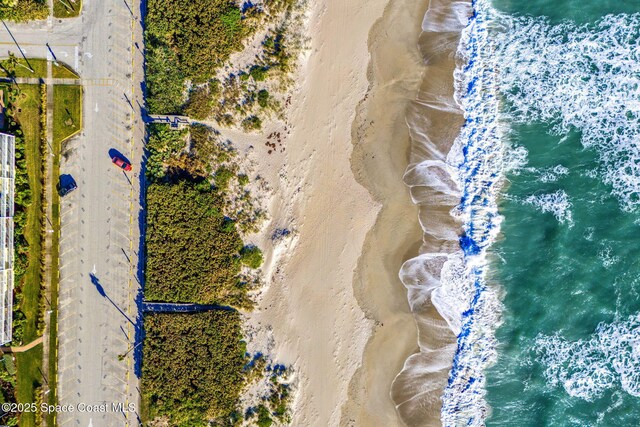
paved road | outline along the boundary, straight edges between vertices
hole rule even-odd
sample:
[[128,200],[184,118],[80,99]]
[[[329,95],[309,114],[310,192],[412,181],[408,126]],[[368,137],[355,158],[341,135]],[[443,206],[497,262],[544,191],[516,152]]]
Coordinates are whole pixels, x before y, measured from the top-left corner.
[[[64,145],[61,172],[74,175],[79,189],[64,198],[61,207],[61,242],[59,311],[58,394],[60,404],[108,405],[109,412],[58,413],[58,425],[100,426],[138,426],[137,413],[111,412],[111,403],[139,403],[138,381],[133,371],[134,325],[137,315],[135,300],[139,287],[136,279],[139,238],[138,218],[140,209],[138,172],[143,148],[143,124],[140,118],[142,67],[142,54],[135,43],[142,47],[139,0],[85,0],[81,18],[19,25],[6,23],[13,36],[28,57],[52,57],[44,43],[49,43],[58,60],[65,61],[79,72],[84,88],[84,131]],[[126,175],[111,164],[109,149],[116,149],[132,161],[135,170]],[[18,49],[4,27],[0,25],[0,57],[11,51],[20,56]],[[122,361],[118,355],[126,355]]]

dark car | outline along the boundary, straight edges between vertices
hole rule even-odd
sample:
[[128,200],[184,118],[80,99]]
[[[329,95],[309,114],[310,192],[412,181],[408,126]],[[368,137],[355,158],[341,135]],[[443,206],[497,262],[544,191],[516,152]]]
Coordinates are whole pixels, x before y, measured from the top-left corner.
[[77,189],[77,184],[72,176],[67,174],[62,174],[64,175],[60,175],[58,184],[57,185],[57,190],[60,196],[64,196]]
[[131,171],[132,168],[130,163],[119,157],[115,156],[113,158],[112,156],[112,161],[115,165],[119,167],[125,171]]

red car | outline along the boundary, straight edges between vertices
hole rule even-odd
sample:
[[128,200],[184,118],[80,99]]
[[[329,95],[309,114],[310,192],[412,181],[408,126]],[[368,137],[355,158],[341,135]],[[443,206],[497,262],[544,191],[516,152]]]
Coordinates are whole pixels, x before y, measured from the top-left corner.
[[130,164],[126,161],[116,156],[112,157],[112,162],[119,167],[125,171],[131,171],[132,168]]

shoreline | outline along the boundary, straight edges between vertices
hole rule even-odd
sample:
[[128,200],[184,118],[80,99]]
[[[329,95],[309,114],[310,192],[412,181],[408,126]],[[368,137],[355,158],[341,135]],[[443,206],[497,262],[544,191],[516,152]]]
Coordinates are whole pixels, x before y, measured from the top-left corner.
[[352,170],[358,181],[382,207],[372,228],[368,231],[354,278],[354,291],[360,306],[374,325],[362,356],[362,363],[350,381],[349,399],[343,406],[342,425],[402,425],[390,395],[392,383],[407,358],[417,350],[417,333],[413,316],[407,301],[406,291],[398,276],[401,264],[417,252],[422,242],[422,232],[417,220],[418,209],[411,201],[409,190],[401,179],[409,163],[411,143],[406,117],[407,108],[418,92],[423,77],[424,67],[418,44],[423,16],[430,0],[405,1],[388,2],[383,15],[372,28],[369,34],[368,47],[370,58],[367,68],[368,91],[358,106],[358,111],[352,130],[354,149],[351,159]]
[[419,351],[408,357],[393,383],[392,398],[405,425],[414,427],[446,424],[443,414],[451,373],[455,366],[458,328],[456,310],[465,311],[459,305],[458,276],[463,260],[460,242],[462,223],[458,215],[454,214],[463,194],[451,165],[452,157],[459,155],[456,143],[466,119],[456,97],[456,75],[459,43],[471,13],[470,1],[431,0],[423,21],[419,47],[425,63],[425,70],[420,88],[407,112],[407,121],[411,134],[411,150],[410,161],[403,179],[410,189],[412,200],[419,208],[419,221],[422,229],[423,243],[418,253],[403,264],[399,274],[407,290],[408,300],[417,325]]
[[[345,4],[337,0],[310,5],[307,14],[308,50],[301,56],[286,121],[266,127],[263,133],[282,132],[286,150],[270,154],[260,135],[240,137],[251,162],[260,166],[260,175],[271,192],[265,206],[271,217],[249,241],[264,249],[263,285],[255,311],[247,314],[245,323],[260,351],[266,350],[274,360],[292,367],[293,399],[291,409],[293,425],[333,426],[382,425],[425,425],[425,419],[408,415],[406,395],[430,407],[429,425],[438,425],[441,399],[454,352],[450,351],[436,360],[439,379],[444,375],[445,384],[424,384],[425,376],[407,371],[407,362],[420,353],[421,346],[432,344],[444,335],[424,336],[424,312],[413,313],[412,291],[398,276],[405,261],[432,248],[424,234],[424,220],[418,220],[427,207],[432,215],[434,203],[416,203],[414,190],[405,183],[407,169],[418,161],[414,144],[416,128],[411,126],[411,114],[421,117],[425,93],[434,88],[453,95],[453,56],[438,63],[428,52],[441,53],[442,34],[424,36],[423,19],[429,6],[449,4],[450,0],[422,0],[418,2],[377,0],[373,3]],[[445,138],[458,133],[461,123],[447,121]],[[451,24],[452,17],[438,9],[434,18],[445,26]],[[424,133],[443,132],[442,126],[429,126]],[[274,240],[274,230],[284,230],[287,234]],[[445,45],[451,46],[451,33],[445,33]],[[448,210],[437,218],[449,217]],[[438,314],[433,307],[427,315]]]

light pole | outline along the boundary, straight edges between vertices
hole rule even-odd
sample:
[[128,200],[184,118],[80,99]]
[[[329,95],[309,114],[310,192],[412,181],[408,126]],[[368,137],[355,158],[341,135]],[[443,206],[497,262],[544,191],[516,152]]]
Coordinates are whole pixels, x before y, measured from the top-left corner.
[[2,20],[3,25],[18,48],[20,52],[28,67],[24,67],[28,69],[32,73],[34,73],[35,72],[31,66],[22,49],[13,35],[6,24],[4,20]]
[[139,343],[127,350],[124,354],[118,355],[118,360],[121,361],[132,351],[137,347],[142,344],[142,341],[139,342]]

